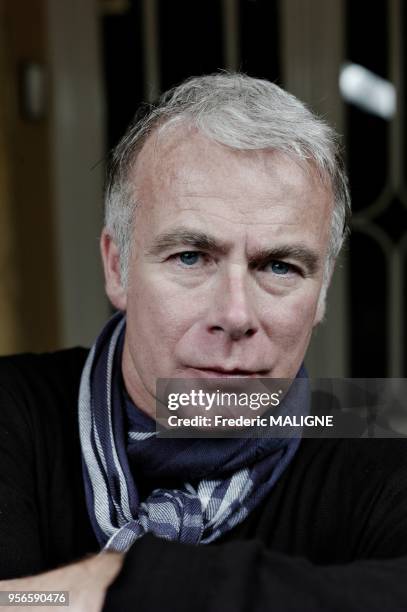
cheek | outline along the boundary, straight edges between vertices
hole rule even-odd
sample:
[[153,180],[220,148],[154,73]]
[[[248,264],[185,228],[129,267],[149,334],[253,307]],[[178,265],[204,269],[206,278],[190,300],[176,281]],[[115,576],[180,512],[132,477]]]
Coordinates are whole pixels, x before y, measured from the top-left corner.
[[278,303],[276,303],[269,309],[268,328],[268,334],[271,341],[280,344],[282,348],[289,349],[293,349],[296,345],[300,350],[307,342],[312,332],[317,303],[317,294],[313,292],[302,293],[297,295],[292,295]]
[[147,282],[138,282],[137,289],[129,290],[127,308],[127,320],[138,332],[139,337],[148,338],[151,345],[160,345],[162,349],[173,346],[191,325],[196,317],[194,303],[185,299],[185,292],[175,291],[173,287],[167,287],[165,282],[150,277]]

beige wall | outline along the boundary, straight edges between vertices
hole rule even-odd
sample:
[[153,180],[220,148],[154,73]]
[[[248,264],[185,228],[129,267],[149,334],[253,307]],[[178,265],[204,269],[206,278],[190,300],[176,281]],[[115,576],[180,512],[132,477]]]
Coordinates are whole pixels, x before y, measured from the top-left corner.
[[102,83],[101,48],[99,21],[99,0],[46,0],[48,25],[48,50],[52,89],[51,134],[53,199],[56,245],[57,277],[57,289],[60,305],[60,346],[90,345],[108,316],[109,308],[105,295],[98,240],[102,224],[103,209],[102,205],[105,151],[104,133],[105,125],[104,92]]
[[42,0],[0,0],[0,162],[0,354],[23,350],[48,350],[58,345],[58,314],[56,290],[48,143],[49,137],[49,121],[47,117],[37,121],[30,121],[21,116],[18,95],[18,75],[22,62],[29,60],[45,64],[45,24]]
[[[80,344],[89,346],[110,312],[104,293],[102,273],[99,257],[98,238],[102,224],[102,194],[105,150],[104,139],[104,94],[102,86],[98,0],[0,0],[0,350],[0,354],[21,351],[43,351]],[[45,96],[44,116],[40,119],[29,119],[21,109],[21,66],[28,62],[41,65],[45,79]]]

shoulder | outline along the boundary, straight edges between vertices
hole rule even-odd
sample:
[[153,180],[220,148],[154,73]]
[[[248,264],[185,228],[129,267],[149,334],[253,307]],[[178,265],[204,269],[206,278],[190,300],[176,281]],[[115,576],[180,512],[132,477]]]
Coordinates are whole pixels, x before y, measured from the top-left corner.
[[31,353],[27,353],[0,357],[0,386],[10,386],[17,382],[22,382],[29,386],[30,384],[39,386],[42,383],[57,383],[67,379],[74,380],[79,377],[88,353],[88,349],[80,347],[69,349],[54,352],[37,354]]
[[0,419],[3,427],[11,426],[38,430],[43,425],[46,431],[52,431],[53,427],[57,421],[67,424],[76,418],[76,408],[81,372],[88,353],[86,348],[74,348],[51,353],[35,354],[29,353],[4,357],[0,357]]
[[[313,535],[318,558],[331,559],[333,550],[339,551],[336,558],[343,562],[363,558],[388,558],[407,554],[407,439],[351,438],[345,439],[303,439],[293,462],[289,467],[285,489],[285,496],[292,496],[292,504],[300,507],[301,525],[314,525],[308,529]],[[323,542],[320,534],[324,534]]]
[[293,462],[289,467],[289,480],[295,483],[295,488],[304,492],[305,495],[313,495],[316,490],[320,500],[330,500],[346,516],[350,517],[363,508],[362,514],[375,510],[376,517],[394,510],[392,504],[396,502],[403,507],[407,517],[407,440],[403,438],[367,438],[349,439],[303,439]]
[[352,514],[358,509],[363,509],[363,514],[369,514],[370,518],[382,519],[385,515],[389,516],[396,511],[396,505],[403,508],[403,515],[407,516],[407,438],[365,438],[349,439],[304,440],[297,460],[304,459],[304,463],[309,466],[309,473],[314,475],[314,482],[320,483],[321,489],[334,493],[332,498],[341,499],[342,507]]
[[336,473],[338,477],[343,477],[356,482],[363,479],[364,483],[385,477],[392,481],[396,473],[398,478],[403,475],[407,480],[407,438],[403,437],[358,438],[326,439],[322,438],[302,440],[297,460],[304,462],[308,466],[326,473],[327,471]]

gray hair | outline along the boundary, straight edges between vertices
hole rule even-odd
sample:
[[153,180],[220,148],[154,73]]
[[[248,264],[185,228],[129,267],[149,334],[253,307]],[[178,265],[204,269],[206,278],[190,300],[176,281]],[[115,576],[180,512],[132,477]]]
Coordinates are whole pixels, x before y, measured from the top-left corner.
[[136,205],[135,185],[131,185],[128,176],[138,154],[149,135],[156,130],[162,130],[172,125],[183,124],[195,127],[212,140],[236,150],[277,150],[317,168],[321,180],[331,187],[334,199],[329,246],[325,271],[323,301],[334,264],[347,233],[350,214],[350,197],[337,136],[333,129],[308,109],[302,102],[273,83],[237,73],[219,73],[189,79],[162,95],[157,104],[145,108],[138,114],[113,152],[108,173],[105,204],[105,225],[119,249],[122,283],[126,286]]

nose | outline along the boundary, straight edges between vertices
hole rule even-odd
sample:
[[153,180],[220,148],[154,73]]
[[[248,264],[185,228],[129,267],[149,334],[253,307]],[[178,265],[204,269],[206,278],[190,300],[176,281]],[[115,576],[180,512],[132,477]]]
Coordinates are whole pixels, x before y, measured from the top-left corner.
[[253,336],[258,330],[258,324],[253,301],[253,296],[250,295],[250,283],[240,265],[235,264],[234,269],[223,275],[218,281],[215,294],[214,294],[209,315],[208,324],[208,332],[213,333],[225,334],[225,336],[234,341]]

